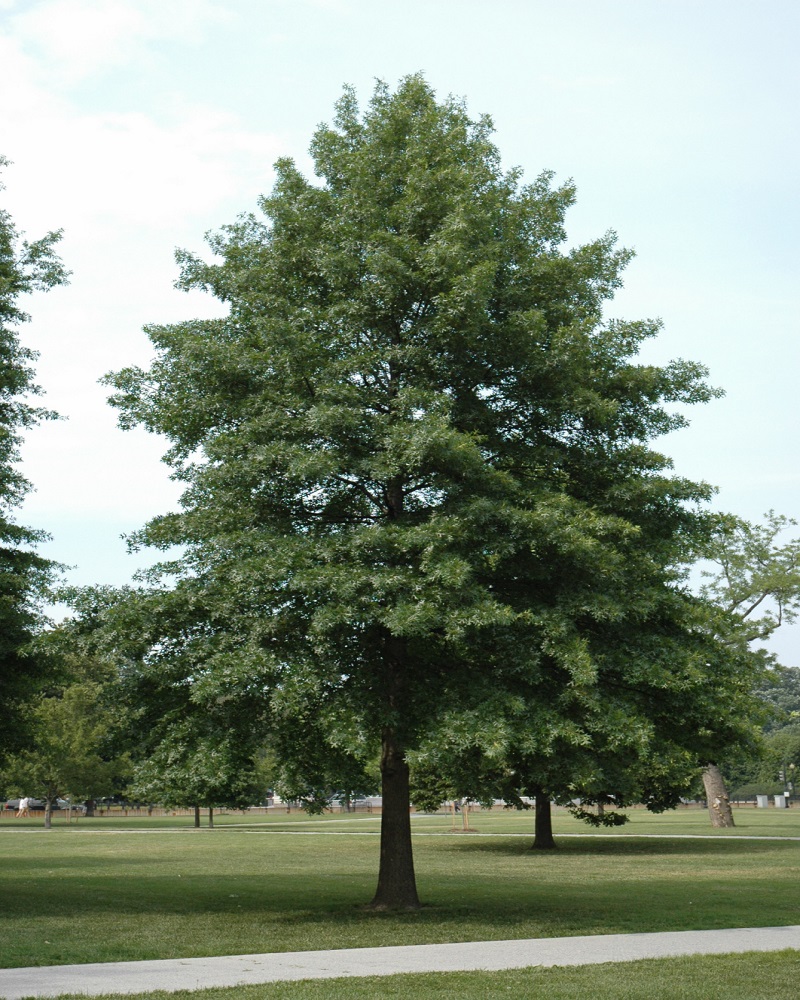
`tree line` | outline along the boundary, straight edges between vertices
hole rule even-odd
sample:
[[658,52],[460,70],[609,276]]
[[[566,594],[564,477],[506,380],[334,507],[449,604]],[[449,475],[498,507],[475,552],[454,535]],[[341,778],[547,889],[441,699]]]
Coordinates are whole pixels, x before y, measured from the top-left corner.
[[[639,348],[661,331],[658,320],[608,320],[604,313],[632,256],[611,233],[571,248],[565,223],[576,189],[546,173],[524,184],[520,170],[503,171],[488,117],[472,119],[462,101],[437,97],[418,74],[391,89],[380,83],[363,111],[349,88],[311,141],[316,178],[308,179],[289,158],[277,161],[274,191],[209,239],[212,261],[179,251],[180,288],[205,290],[228,306],[224,318],[147,327],[156,359],[106,376],[122,428],[144,427],[170,442],[165,458],[184,490],[178,509],[158,516],[132,535],[129,544],[165,554],[134,587],[70,590],[71,618],[53,630],[35,618],[51,567],[33,553],[34,535],[7,519],[9,640],[2,681],[9,679],[16,736],[4,746],[6,776],[23,766],[63,715],[94,697],[102,733],[92,745],[112,784],[128,767],[142,796],[218,804],[247,800],[264,774],[289,797],[319,810],[335,792],[348,796],[380,786],[383,801],[376,908],[418,906],[408,804],[456,797],[536,804],[537,836],[546,847],[549,802],[564,801],[590,822],[617,823],[626,804],[671,809],[703,776],[718,823],[732,822],[721,774],[760,752],[772,658],[756,645],[797,612],[799,543],[782,540],[792,522],[771,514],[762,527],[709,510],[713,487],[679,476],[653,442],[686,424],[685,408],[719,397],[701,364],[680,360],[661,366],[642,363]],[[19,401],[34,391],[29,360],[16,335],[18,295],[66,280],[49,235],[39,244],[21,244],[10,219],[2,215],[3,343],[9,380],[3,422],[9,436],[0,485],[7,511],[25,492],[17,467],[18,432],[46,414]],[[699,565],[707,576],[695,587],[689,575]]]

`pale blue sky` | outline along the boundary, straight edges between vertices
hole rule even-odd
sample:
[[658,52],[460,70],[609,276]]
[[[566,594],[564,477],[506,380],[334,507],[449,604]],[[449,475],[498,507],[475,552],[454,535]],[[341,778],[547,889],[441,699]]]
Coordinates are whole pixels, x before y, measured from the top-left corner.
[[[142,324],[214,313],[214,303],[172,291],[175,245],[201,250],[203,233],[254,207],[258,193],[270,190],[274,158],[289,154],[308,169],[307,146],[316,123],[327,119],[344,83],[352,83],[365,101],[377,76],[391,83],[420,69],[440,94],[464,95],[473,114],[491,113],[497,126],[496,140],[507,166],[521,165],[529,178],[546,168],[578,182],[578,202],[569,221],[570,238],[578,243],[612,228],[638,253],[611,311],[628,317],[661,316],[666,329],[647,357],[689,357],[704,362],[728,396],[693,413],[691,428],[662,442],[681,472],[719,485],[718,506],[754,519],[769,508],[800,516],[798,385],[798,140],[800,4],[765,0],[527,0],[283,0],[0,0],[0,150],[15,163],[5,174],[4,203],[29,235],[64,226],[63,257],[74,273],[72,285],[30,303],[34,318],[24,337],[42,352],[39,372],[50,403],[70,419],[30,434],[24,469],[37,486],[23,517],[55,535],[47,553],[74,566],[75,581],[123,583],[142,559],[126,557],[119,535],[173,504],[177,493],[159,462],[160,445],[143,434],[120,433],[96,381],[105,371],[148,358]],[[785,661],[800,664],[800,630],[794,628],[775,643]]]

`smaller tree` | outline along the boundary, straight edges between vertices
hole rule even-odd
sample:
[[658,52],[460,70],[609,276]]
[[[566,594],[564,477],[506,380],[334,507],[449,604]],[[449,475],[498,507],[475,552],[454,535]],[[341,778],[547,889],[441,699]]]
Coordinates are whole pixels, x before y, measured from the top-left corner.
[[3,777],[8,788],[45,800],[45,828],[51,828],[53,806],[61,796],[76,800],[92,799],[114,793],[129,771],[127,755],[116,752],[113,746],[114,710],[109,698],[108,679],[98,677],[98,665],[72,664],[72,677],[57,690],[28,704],[26,710],[30,743],[7,759]]
[[[597,825],[617,825],[626,819],[619,809],[639,802],[655,813],[675,806],[691,790],[703,762],[753,746],[759,728],[754,724],[758,703],[752,692],[763,662],[744,645],[727,645],[717,638],[726,612],[682,589],[664,590],[659,600],[645,601],[644,591],[636,595],[646,609],[638,620],[631,615],[594,624],[585,639],[597,669],[584,680],[542,671],[531,683],[520,677],[511,693],[486,690],[480,709],[451,712],[418,753],[410,755],[413,769],[445,778],[460,794],[481,800],[495,798],[520,807],[536,800],[536,848],[554,847],[549,813],[551,800],[566,806],[579,818]],[[576,645],[574,661],[578,661],[580,647]]]
[[[755,525],[732,515],[720,515],[710,539],[698,554],[706,562],[701,571],[704,582],[700,589],[701,596],[721,608],[724,613],[720,618],[720,639],[732,647],[744,648],[768,640],[781,625],[796,621],[800,607],[800,538],[784,539],[785,533],[798,524],[792,519],[769,510],[762,525]],[[709,761],[703,771],[703,780],[712,827],[731,827],[735,826],[727,788],[718,759]],[[769,658],[762,650],[762,657]]]
[[203,732],[196,718],[188,717],[173,722],[160,741],[147,756],[136,763],[130,791],[133,795],[148,802],[158,802],[169,806],[195,807],[198,826],[200,806],[209,809],[209,826],[213,826],[213,812],[215,808],[243,808],[263,799],[266,789],[260,782],[256,764],[251,750],[242,746],[235,732],[220,733],[211,725]]
[[[262,691],[251,684],[247,696],[235,701],[228,692],[206,688],[201,682],[208,672],[208,646],[202,641],[214,632],[207,620],[196,621],[197,605],[182,593],[126,588],[66,588],[60,596],[73,607],[74,616],[60,627],[65,642],[84,655],[96,657],[108,664],[116,679],[116,734],[131,758],[133,775],[129,793],[145,801],[180,807],[208,808],[211,824],[214,808],[240,808],[262,799],[267,791],[256,760],[263,746],[258,727],[267,706]],[[152,629],[159,630],[165,620],[185,635],[194,627],[199,647],[183,653],[168,643],[160,643],[152,655],[144,655]]]

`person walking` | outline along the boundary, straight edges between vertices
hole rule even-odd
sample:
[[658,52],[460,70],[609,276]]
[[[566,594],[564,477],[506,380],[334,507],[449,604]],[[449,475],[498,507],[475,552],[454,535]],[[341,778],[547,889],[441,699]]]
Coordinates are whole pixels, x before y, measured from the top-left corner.
[[26,817],[30,817],[30,801],[28,797],[20,799],[17,813],[16,814],[16,818]]

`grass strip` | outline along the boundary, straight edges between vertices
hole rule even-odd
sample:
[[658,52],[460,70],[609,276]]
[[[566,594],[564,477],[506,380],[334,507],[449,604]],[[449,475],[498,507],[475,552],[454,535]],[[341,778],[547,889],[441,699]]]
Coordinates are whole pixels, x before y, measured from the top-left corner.
[[[534,968],[494,972],[435,973],[288,982],[168,993],[162,991],[128,995],[126,1000],[328,1000],[345,997],[349,1000],[372,1000],[376,997],[409,1000],[438,1000],[456,996],[463,1000],[506,1000],[510,996],[548,1000],[654,1000],[784,1000],[792,995],[800,978],[800,952],[792,950],[777,952],[671,958],[575,967]],[[78,994],[68,994],[60,1000],[86,1000]],[[117,1000],[113,993],[96,1000]]]

